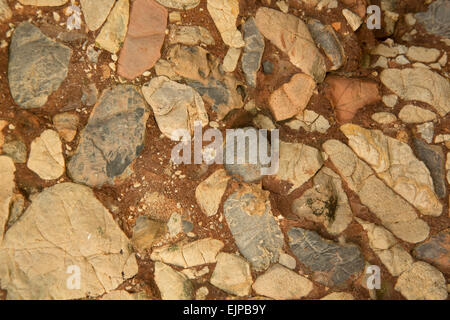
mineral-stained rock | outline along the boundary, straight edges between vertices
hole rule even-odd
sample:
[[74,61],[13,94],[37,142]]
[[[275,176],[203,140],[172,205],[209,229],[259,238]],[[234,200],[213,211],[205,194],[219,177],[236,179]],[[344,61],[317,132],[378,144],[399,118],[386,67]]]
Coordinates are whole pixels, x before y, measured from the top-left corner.
[[82,10],[85,21],[87,26],[88,26],[89,30],[94,31],[100,28],[100,26],[104,23],[114,4],[116,0],[80,0]]
[[130,21],[125,41],[118,60],[118,74],[123,77],[132,80],[147,70],[152,68],[161,55],[160,51],[164,41],[168,15],[167,9],[155,2],[155,0],[136,0],[133,3],[130,15]]
[[443,117],[450,111],[450,84],[448,80],[436,73],[430,70],[422,68],[408,68],[404,69],[388,69],[381,71],[380,78],[383,84],[404,100],[416,100],[427,103],[437,110],[439,114]]
[[142,97],[132,85],[121,85],[104,91],[99,101],[91,113],[88,123],[81,133],[78,147],[68,166],[69,173],[74,181],[92,186],[100,186],[106,183],[113,183],[114,178],[121,175],[131,163],[143,150],[146,122],[149,116],[149,112]]
[[277,47],[289,56],[291,63],[300,69],[305,73],[311,76],[318,82],[322,82],[325,77],[326,71],[326,67],[324,58],[316,47],[313,39],[305,23],[294,15],[286,14],[276,10],[263,7],[257,10],[256,17],[256,23],[259,31]]
[[264,38],[258,30],[254,17],[248,18],[243,27],[244,31],[244,39],[245,43],[244,52],[242,58],[242,69],[245,75],[247,83],[252,87],[256,88],[257,72],[261,66],[261,62],[265,47]]
[[224,215],[238,248],[241,253],[250,263],[255,270],[264,270],[268,268],[270,264],[278,261],[279,256],[282,247],[284,243],[283,236],[276,220],[272,214],[271,209],[270,202],[268,198],[268,192],[260,189],[256,186],[244,184],[224,202]]
[[205,180],[199,184],[195,192],[195,195],[197,202],[204,213],[208,216],[212,216],[216,214],[220,204],[222,197],[226,190],[230,177],[226,173],[225,169],[219,169],[210,176]]
[[62,113],[54,116],[53,121],[55,127],[59,134],[65,141],[70,142],[75,138],[79,121],[78,115],[70,113]]
[[348,78],[336,76],[328,76],[325,83],[329,86],[326,91],[326,95],[335,110],[338,121],[342,123],[349,122],[354,118],[358,110],[370,104],[378,102],[381,98],[379,94],[378,87],[376,83],[369,81]]
[[433,236],[430,239],[419,245],[414,248],[413,255],[418,259],[423,260],[434,265],[444,272],[449,274],[450,270],[450,229],[446,229]]
[[6,0],[0,0],[0,22],[6,21],[12,17],[12,12]]
[[427,31],[434,34],[443,36],[449,38],[450,36],[450,3],[446,0],[436,0],[429,6],[427,11],[418,13],[415,16],[420,23],[424,25]]
[[245,44],[243,40],[241,32],[236,28],[236,21],[239,14],[239,0],[207,0],[207,9],[220,33],[223,40],[226,45],[236,48],[242,48]]
[[14,178],[15,167],[14,163],[10,157],[4,156],[0,156],[0,174],[2,178],[0,182],[0,244],[1,246],[4,231],[9,215],[10,204],[13,196],[13,192],[15,187]]
[[234,254],[226,253],[219,253],[217,256],[217,263],[210,280],[211,284],[228,293],[238,296],[246,296],[250,294],[251,286],[253,282],[249,264],[245,259]]
[[43,106],[47,101],[49,95],[58,89],[66,77],[68,72],[68,67],[72,51],[71,49],[45,36],[38,28],[27,22],[23,22],[18,26],[14,32],[9,50],[8,78],[11,94],[16,103],[23,108],[38,108]]
[[141,216],[137,218],[135,227],[133,229],[133,234],[132,241],[133,245],[138,251],[142,251],[151,247],[154,241],[163,234],[165,230],[165,226],[163,222],[151,219],[145,216]]
[[175,9],[182,10],[192,9],[196,7],[200,2],[200,0],[156,0],[163,6]]
[[273,266],[263,274],[258,277],[253,285],[253,288],[256,293],[267,297],[279,300],[288,300],[299,299],[309,294],[314,287],[312,282],[306,278],[278,264]]
[[440,271],[425,262],[419,261],[420,262],[415,262],[409,270],[400,275],[394,288],[401,293],[407,300],[446,300],[448,296],[446,282],[445,278]]
[[[23,216],[6,232],[0,251],[0,277],[2,288],[7,290],[9,299],[76,299],[99,295],[117,288],[124,280],[134,276],[137,272],[137,265],[135,257],[129,250],[129,240],[116,224],[111,215],[95,197],[94,193],[87,187],[71,183],[61,183],[46,189],[35,197]],[[77,276],[81,276],[78,289]]]
[[182,44],[192,46],[203,44],[208,45],[214,45],[215,43],[214,39],[211,35],[209,31],[205,28],[201,26],[186,26],[170,25],[170,29],[168,37],[170,44]]
[[398,140],[385,135],[380,130],[368,130],[353,124],[346,124],[341,127],[341,131],[346,135],[349,140],[349,145],[357,155],[368,163],[375,171],[377,175],[390,187],[425,215],[439,216],[442,212],[442,205],[434,192],[433,180],[428,169],[425,164],[416,158],[410,146]]
[[160,262],[155,262],[155,271],[154,278],[157,285],[159,289],[163,300],[190,300],[193,298],[194,290],[192,283],[184,274],[175,270],[169,266],[165,264]]
[[341,142],[336,140],[328,140],[323,144],[323,148],[336,168],[348,187],[358,195],[362,204],[368,207],[370,211],[376,215],[381,221],[384,226],[391,231],[401,240],[413,243],[417,243],[425,240],[428,236],[430,229],[426,222],[418,218],[417,214],[414,209],[408,202],[398,195],[376,176],[374,172],[366,163],[359,159],[353,151],[347,146]]
[[436,114],[431,111],[412,105],[406,105],[400,110],[399,115],[400,120],[401,120],[406,123],[410,124],[410,123],[414,124],[415,123],[423,123],[436,120],[437,117]]
[[4,144],[2,148],[4,154],[10,157],[15,163],[19,163],[21,164],[26,163],[27,159],[27,148],[25,144],[22,140],[14,140]]
[[142,91],[146,100],[152,108],[156,121],[161,132],[167,137],[173,140],[177,141],[180,137],[176,135],[176,130],[185,130],[192,135],[194,132],[194,125],[196,121],[200,122],[203,128],[208,124],[208,115],[205,109],[204,103],[198,92],[186,85],[180,84],[162,76],[154,78],[148,83],[143,86]]
[[96,45],[112,53],[117,53],[120,49],[127,33],[127,29],[129,20],[129,0],[118,0],[111,12],[105,24],[96,39]]
[[357,277],[364,270],[364,259],[358,246],[351,244],[341,245],[322,238],[316,232],[300,228],[292,228],[288,231],[289,241],[289,245],[292,251],[303,265],[309,268],[314,274],[314,279],[319,282],[331,287],[336,286],[344,286],[349,279]]

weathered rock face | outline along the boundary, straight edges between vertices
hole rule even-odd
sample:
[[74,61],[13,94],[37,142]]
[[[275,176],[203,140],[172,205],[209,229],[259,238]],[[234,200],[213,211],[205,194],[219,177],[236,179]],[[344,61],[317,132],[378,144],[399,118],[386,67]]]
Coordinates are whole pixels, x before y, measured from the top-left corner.
[[236,48],[240,48],[244,46],[244,42],[242,38],[242,34],[240,32],[236,27],[236,21],[239,14],[239,0],[207,0],[207,9],[220,33],[223,40],[226,45],[232,47]]
[[165,264],[160,262],[155,262],[155,274],[154,278],[157,285],[159,289],[163,300],[191,300],[193,297],[194,289],[191,281],[184,274],[173,269],[169,266]]
[[88,26],[89,30],[94,31],[100,28],[105,21],[109,14],[116,0],[80,0],[81,7],[86,24]]
[[430,70],[422,68],[408,68],[404,69],[387,69],[382,71],[380,75],[380,79],[385,86],[391,90],[401,98],[405,100],[416,100],[427,103],[437,110],[439,114],[443,117],[450,111],[450,85],[449,81],[438,74]]
[[157,0],[157,2],[166,7],[182,10],[192,9],[196,7],[200,2],[200,0]]
[[247,83],[252,87],[256,87],[257,76],[257,72],[261,66],[261,62],[265,47],[264,38],[258,30],[254,17],[248,18],[243,27],[244,33],[244,39],[245,43],[244,52],[242,58],[242,69],[245,75]]
[[165,229],[165,225],[163,222],[151,219],[145,216],[141,216],[136,219],[136,224],[133,229],[133,234],[132,241],[134,248],[138,251],[142,251],[151,247],[154,241],[164,234]]
[[58,89],[66,77],[68,72],[68,67],[72,52],[71,49],[49,38],[42,33],[40,29],[27,22],[22,22],[16,29],[11,40],[8,69],[8,78],[11,94],[15,102],[24,109],[42,107],[47,101],[48,96]]
[[[92,191],[87,187],[71,183],[62,183],[46,189],[35,198],[22,217],[6,233],[0,251],[0,279],[2,288],[8,291],[7,299],[76,299],[103,294],[116,288],[124,281],[137,273],[137,265],[135,257],[129,250],[129,241],[114,221],[111,215],[95,197]],[[81,278],[79,289],[73,289],[77,284],[76,277],[78,273]]]
[[68,165],[69,173],[74,181],[92,186],[100,186],[106,183],[113,183],[114,178],[121,175],[142,150],[144,145],[145,128],[149,113],[142,97],[132,85],[121,85],[104,91],[99,101],[91,113],[88,123],[82,131],[79,145]]
[[432,264],[436,266],[441,270],[446,273],[450,273],[450,229],[446,229],[433,236],[425,242],[415,247],[413,254],[417,259],[423,260]]
[[256,293],[267,297],[279,300],[288,300],[299,299],[309,294],[313,288],[313,283],[306,278],[278,264],[276,264],[256,279],[255,283],[253,284],[253,288]]
[[428,32],[431,33],[449,38],[450,38],[450,3],[445,0],[436,0],[429,6],[427,11],[418,13],[415,16],[419,22],[423,24]]
[[425,164],[417,159],[409,145],[393,138],[386,136],[379,130],[368,130],[353,124],[346,124],[341,127],[341,131],[346,135],[349,140],[349,145],[357,155],[368,163],[385,183],[404,198],[421,212],[426,215],[439,216],[442,212],[442,205],[435,194],[434,191],[433,181],[429,171]]
[[168,15],[167,9],[157,3],[153,0],[136,0],[133,3],[130,15],[130,23],[128,26],[128,31],[120,55],[118,63],[118,74],[123,77],[132,80],[147,70],[152,68],[161,55],[160,51],[164,41]]
[[421,242],[427,238],[430,230],[425,221],[419,219],[413,207],[405,200],[394,192],[381,180],[376,176],[374,172],[366,163],[359,159],[353,151],[343,143],[336,140],[329,140],[323,144],[323,149],[328,154],[330,159],[349,188],[356,193],[360,197],[360,201],[372,211],[381,221],[386,228],[393,232],[393,234],[404,241],[415,243]]
[[202,99],[198,93],[190,87],[176,82],[162,76],[162,77],[153,78],[150,82],[143,86],[142,91],[146,100],[152,108],[160,131],[167,137],[173,140],[178,141],[180,137],[176,135],[176,130],[185,130],[192,135],[194,132],[194,125],[196,121],[200,122],[203,128],[208,124],[208,116]]
[[3,237],[4,230],[9,217],[10,205],[13,196],[13,192],[15,187],[14,178],[15,167],[14,163],[10,157],[4,156],[0,156],[0,174],[2,178],[0,182],[0,245],[1,245]]
[[203,44],[208,45],[214,45],[215,43],[214,39],[210,33],[206,28],[199,26],[186,26],[170,25],[170,29],[168,37],[170,44],[182,44],[192,46]]
[[256,23],[259,31],[277,47],[289,56],[291,63],[300,69],[305,73],[311,76],[318,82],[322,82],[325,77],[326,71],[326,67],[324,59],[320,52],[315,45],[314,41],[305,23],[298,18],[290,14],[286,14],[276,10],[262,7],[257,10],[256,17]]
[[204,213],[208,216],[212,216],[216,214],[219,208],[220,203],[224,193],[225,193],[230,177],[226,173],[225,169],[219,169],[210,176],[205,180],[199,184],[196,190],[195,195],[197,202]]
[[105,24],[96,39],[96,45],[112,53],[117,53],[120,49],[127,33],[127,28],[129,20],[129,0],[118,0],[111,12]]
[[346,282],[351,278],[357,277],[364,270],[364,259],[359,248],[355,245],[350,244],[340,245],[322,238],[315,232],[300,228],[291,228],[288,233],[289,239],[289,246],[300,262],[309,268],[314,274],[315,280],[326,285],[331,287],[336,286],[345,286]]
[[267,192],[262,190],[255,186],[249,185],[244,185],[229,197],[224,204],[224,215],[237,245],[241,253],[250,263],[255,270],[265,270],[273,263],[277,261],[284,242],[283,236],[276,220],[272,214]]

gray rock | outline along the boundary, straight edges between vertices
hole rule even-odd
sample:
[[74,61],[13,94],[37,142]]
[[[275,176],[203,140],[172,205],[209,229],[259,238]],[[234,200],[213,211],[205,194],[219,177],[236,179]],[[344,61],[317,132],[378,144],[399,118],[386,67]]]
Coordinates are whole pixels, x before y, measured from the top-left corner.
[[98,91],[96,87],[95,83],[91,83],[93,84],[89,84],[89,86],[85,87],[83,87],[82,92],[82,96],[81,100],[84,105],[89,106],[94,106],[97,101]]
[[42,33],[40,29],[27,22],[23,22],[18,26],[13,35],[10,47],[10,52],[8,70],[8,77],[11,94],[16,103],[23,108],[38,108],[43,106],[47,101],[49,95],[58,89],[68,74],[68,67],[72,51],[71,49],[49,38]]
[[415,16],[419,22],[423,24],[426,30],[430,33],[450,38],[450,2],[447,0],[437,0],[431,4],[426,12],[421,12],[416,14]]
[[22,164],[26,162],[27,158],[27,150],[26,146],[24,142],[20,140],[15,140],[4,144],[2,148],[4,154],[9,156],[16,163]]
[[272,74],[274,69],[274,66],[272,62],[267,60],[263,62],[263,70],[265,74]]
[[291,228],[288,233],[290,246],[292,251],[302,264],[306,266],[314,272],[314,278],[319,282],[331,287],[344,285],[346,281],[352,277],[360,274],[364,268],[364,260],[359,247],[355,245],[349,244],[341,245],[322,238],[317,232],[299,228]]
[[244,51],[242,58],[242,68],[246,78],[247,83],[252,87],[256,87],[257,73],[261,65],[261,62],[265,47],[264,37],[262,36],[257,27],[254,18],[250,17],[245,23],[243,28],[244,30],[244,40],[245,44]]
[[449,274],[450,270],[450,228],[444,230],[433,236],[428,240],[415,247],[413,251],[413,255],[418,259],[423,260],[430,263],[434,265],[444,272]]
[[255,270],[265,270],[273,263],[278,261],[284,241],[284,237],[276,220],[271,211],[270,203],[268,199],[268,192],[264,191],[253,185],[244,185],[229,197],[224,204],[224,215],[238,248],[241,253],[251,264]]
[[92,186],[100,186],[106,183],[113,183],[113,179],[123,174],[125,170],[144,148],[145,128],[149,113],[142,97],[132,85],[121,85],[110,89],[105,90],[92,112],[87,125],[82,131],[79,145],[68,166],[70,176],[77,182]]

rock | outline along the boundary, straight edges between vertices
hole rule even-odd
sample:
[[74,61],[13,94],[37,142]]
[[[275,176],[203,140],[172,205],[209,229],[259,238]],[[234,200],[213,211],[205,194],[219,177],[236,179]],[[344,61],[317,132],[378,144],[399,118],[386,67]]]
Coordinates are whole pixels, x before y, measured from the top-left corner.
[[273,263],[277,262],[284,243],[283,235],[274,216],[272,215],[270,203],[268,196],[269,192],[261,190],[256,186],[244,184],[225,201],[224,206],[224,214],[226,221],[235,240],[237,246],[242,255],[248,260],[254,269],[258,271],[265,270]]
[[328,156],[349,188],[358,195],[362,204],[368,207],[370,211],[376,215],[381,220],[382,224],[401,240],[413,243],[421,242],[427,238],[430,230],[426,222],[418,218],[417,214],[412,206],[400,196],[395,193],[380,179],[376,176],[371,168],[366,163],[359,159],[353,151],[344,144],[336,140],[327,140],[322,147]]
[[159,289],[163,300],[189,300],[193,299],[194,289],[193,285],[189,279],[182,273],[175,270],[169,266],[165,264],[160,262],[155,262],[155,271],[154,278],[157,285]]
[[15,188],[15,181],[14,183],[15,176],[14,174],[16,170],[14,163],[10,157],[4,156],[0,156],[0,173],[2,178],[0,181],[0,245],[1,245],[3,238],[4,231],[8,220],[11,202],[13,197],[13,192]]
[[234,254],[226,253],[219,253],[217,256],[217,263],[210,280],[211,284],[224,291],[230,294],[242,297],[250,294],[253,281],[249,265],[246,260]]
[[450,84],[447,79],[432,71],[421,68],[407,68],[405,69],[388,69],[381,71],[380,78],[383,84],[404,100],[416,100],[427,103],[434,107],[443,118],[450,110]]
[[4,154],[8,156],[16,163],[21,164],[26,163],[27,159],[27,148],[24,142],[20,140],[14,140],[12,141],[4,144],[2,149]]
[[274,69],[274,66],[272,62],[265,60],[267,61],[264,61],[262,65],[263,65],[263,72],[266,74],[272,74]]
[[339,234],[345,230],[352,220],[352,211],[348,201],[348,198],[342,186],[342,182],[339,176],[330,169],[323,167],[314,178],[314,187],[305,191],[302,196],[294,201],[292,205],[292,211],[299,216],[324,225],[329,233],[335,235]]
[[322,238],[314,231],[298,228],[292,228],[288,231],[289,241],[289,245],[292,251],[302,264],[309,268],[314,274],[314,279],[319,282],[329,287],[340,286],[345,286],[346,282],[351,278],[357,278],[362,272],[364,268],[364,259],[358,246],[351,244],[347,244],[341,245]]
[[248,18],[243,27],[245,44],[244,51],[242,58],[242,69],[245,75],[246,81],[251,87],[256,88],[257,82],[257,73],[260,68],[265,46],[264,38],[259,31],[256,25],[255,19],[252,17]]
[[165,225],[160,221],[155,220],[149,218],[145,216],[141,216],[136,219],[136,224],[133,229],[132,243],[135,249],[140,252],[146,249],[150,248],[155,240],[162,236],[165,230]]
[[444,167],[445,157],[441,147],[439,146],[431,146],[419,139],[415,138],[413,140],[413,147],[418,159],[422,161],[426,166],[430,172],[431,177],[433,181],[434,190],[439,198],[444,198],[447,193],[445,182],[445,169]]
[[14,31],[9,51],[8,78],[11,94],[15,102],[21,107],[26,109],[42,107],[46,103],[49,96],[58,89],[68,74],[68,67],[72,52],[71,49],[45,36],[38,28],[27,22],[23,22]]
[[343,9],[342,12],[342,13],[353,31],[356,31],[360,27],[363,22],[363,20],[357,15],[351,11],[347,9]]
[[129,0],[118,0],[111,12],[106,22],[97,37],[95,41],[97,46],[112,53],[117,53],[120,49],[124,41],[127,31],[128,24],[129,18]]
[[450,249],[450,229],[446,229],[433,236],[430,239],[419,245],[414,248],[413,255],[418,259],[423,260],[434,265],[439,268],[443,272],[448,274],[450,271],[450,257],[449,253]]
[[76,114],[68,113],[64,113],[58,114],[53,117],[53,123],[60,136],[66,141],[69,142],[73,141],[76,135],[79,122],[79,118]]
[[404,122],[409,124],[422,123],[436,120],[437,117],[435,113],[431,111],[412,105],[406,105],[400,110],[399,115],[400,120]]
[[415,156],[410,146],[403,142],[385,135],[380,130],[368,130],[352,124],[341,125],[341,130],[349,140],[349,145],[357,155],[369,164],[375,171],[378,177],[382,179],[385,183],[420,211],[423,215],[439,216],[442,212],[442,205],[439,201],[434,192],[433,180],[428,169],[423,162],[419,161]]
[[195,8],[200,2],[200,0],[157,0],[160,4],[166,7],[181,10],[186,10]]
[[308,295],[312,290],[314,286],[312,282],[306,278],[278,264],[273,266],[263,274],[258,277],[253,285],[253,289],[258,295],[262,295],[277,300],[288,300],[299,299]]
[[145,128],[149,113],[142,97],[132,85],[120,85],[113,88],[104,90],[98,102],[92,111],[87,124],[80,134],[80,141],[75,153],[69,162],[68,169],[70,175],[74,181],[92,186],[101,186],[106,183],[114,183],[114,178],[122,175],[131,163],[142,151],[144,147]]
[[167,222],[167,227],[169,232],[169,236],[171,237],[175,237],[179,234],[183,232],[182,222],[182,218],[180,214],[176,212],[174,212],[170,217],[168,223]]
[[13,195],[10,206],[8,222],[7,223],[7,227],[8,229],[20,219],[24,212],[25,206],[25,198],[22,194],[18,193]]
[[5,142],[5,138],[3,133],[2,132],[3,129],[8,126],[8,122],[4,120],[0,120],[0,152],[2,148],[2,146],[3,146]]
[[174,11],[169,13],[169,23],[181,23],[181,16],[180,12],[176,11]]
[[195,300],[207,300],[207,297],[209,293],[209,291],[207,287],[203,286],[204,287],[200,287],[196,292],[195,296]]
[[419,23],[423,24],[427,32],[442,36],[450,39],[450,27],[449,29],[450,21],[450,3],[445,0],[438,0],[430,4],[426,12],[420,12],[415,14],[415,19],[416,17]]
[[195,192],[195,196],[198,204],[203,212],[209,217],[215,215],[218,211],[221,200],[226,190],[230,178],[223,169],[219,169],[210,176],[205,180],[198,185]]
[[445,277],[437,269],[426,263],[420,261],[413,264],[411,269],[405,272],[399,277],[395,286],[395,290],[399,291],[407,300],[446,300],[448,296]]
[[61,6],[68,2],[68,0],[19,0],[19,2],[23,5],[42,6]]
[[380,124],[390,124],[397,121],[397,117],[393,114],[388,112],[380,112],[372,114],[371,119]]
[[160,59],[156,62],[155,67],[155,71],[157,76],[165,76],[174,81],[178,81],[182,80],[182,76],[181,78],[173,69],[172,66],[168,61],[163,59]]
[[334,30],[330,25],[324,25],[318,20],[310,18],[307,25],[312,37],[319,48],[323,49],[326,56],[332,64],[331,70],[338,70],[344,65],[346,61],[346,57],[344,49],[341,44]]
[[310,76],[300,73],[295,75],[286,83],[272,93],[269,99],[269,107],[276,121],[280,121],[288,119],[302,112],[307,106],[316,86],[314,81]]
[[388,44],[384,43],[380,43],[373,49],[369,52],[373,55],[378,55],[389,58],[394,58],[401,53],[398,46],[391,46]]
[[30,155],[27,163],[27,167],[38,175],[41,179],[48,180],[52,180],[57,179],[63,175],[65,170],[65,162],[62,150],[62,145],[57,132],[50,130],[45,130],[42,134],[31,143]]
[[[71,183],[61,183],[46,189],[36,196],[24,214],[6,233],[0,251],[0,277],[3,289],[8,291],[8,299],[20,300],[37,299],[41,300],[52,299],[79,299],[88,296],[97,296],[115,289],[125,280],[135,276],[138,268],[134,254],[129,249],[129,240],[116,224],[111,215],[96,198],[93,192],[87,187]],[[80,288],[76,289],[70,286],[76,285],[75,277],[78,271],[81,277]],[[21,279],[18,284],[17,279]]]
[[385,105],[390,108],[394,108],[398,101],[398,96],[394,95],[386,95],[382,97],[382,100]]
[[260,129],[264,129],[269,130],[276,129],[276,127],[272,120],[268,117],[262,114],[257,114],[255,118],[253,119],[253,123],[255,126],[256,127]]
[[152,68],[161,55],[160,51],[164,41],[168,15],[167,9],[157,3],[153,0],[137,0],[133,2],[130,17],[130,22],[128,26],[128,31],[118,61],[118,74],[127,79],[131,80],[139,76],[144,72]]
[[368,105],[373,104],[379,101],[380,97],[377,84],[370,81],[366,81],[354,78],[348,78],[336,76],[328,76],[325,81],[328,86],[325,93],[330,102],[335,110],[338,121],[342,123],[350,122],[355,116],[358,110]]
[[98,91],[94,82],[88,86],[83,88],[82,91],[82,95],[81,100],[84,105],[89,106],[94,106],[97,101],[98,95]]
[[207,9],[223,39],[224,43],[228,46],[236,48],[242,48],[245,44],[243,40],[242,35],[236,27],[236,21],[239,14],[239,0],[207,0]]
[[171,264],[180,267],[189,268],[206,264],[215,263],[218,252],[222,249],[224,245],[222,241],[210,238],[206,238],[189,243],[186,244],[180,243],[169,245],[154,249],[151,255],[151,259],[154,261],[160,261],[167,264]]
[[424,140],[428,143],[432,143],[434,134],[434,126],[433,122],[427,122],[416,126],[417,134]]
[[190,87],[171,80],[166,77],[162,76],[153,79],[142,87],[142,91],[147,102],[152,107],[156,121],[161,132],[167,137],[175,141],[179,140],[179,130],[185,130],[193,135],[194,131],[194,125],[196,121],[200,122],[202,127],[206,126],[209,122],[207,113],[202,99],[198,93]]
[[12,18],[12,12],[6,0],[0,0],[0,22],[3,22]]
[[284,253],[280,254],[280,255],[278,263],[283,266],[293,270],[296,266],[296,259],[291,256],[287,254]]
[[139,295],[140,294],[131,294],[124,290],[116,290],[108,293],[102,296],[100,300],[113,301],[117,301],[136,300],[147,300],[145,299],[141,299]]
[[294,130],[298,130],[301,128],[308,132],[318,132],[323,134],[327,132],[327,131],[331,126],[328,120],[324,117],[311,110],[304,110],[304,112],[298,115],[292,120],[286,123],[287,126]]
[[322,82],[325,77],[326,71],[326,67],[324,58],[316,47],[306,24],[301,20],[293,15],[280,12],[269,8],[262,7],[257,10],[256,17],[256,25],[261,33],[283,52],[289,56],[291,62],[303,72],[313,77],[316,82]]
[[289,192],[290,193],[305,183],[316,174],[316,172],[323,166],[323,160],[319,150],[310,146],[299,143],[289,143],[280,141],[279,152],[279,169],[275,177],[282,181],[286,181],[292,185]]
[[109,14],[116,0],[80,0],[82,10],[85,22],[88,27],[90,31],[95,31],[101,27],[105,21]]
[[333,292],[321,298],[320,300],[354,300],[354,296],[349,293],[343,292]]
[[240,48],[236,48],[230,47],[232,48],[229,48],[225,57],[224,58],[222,67],[225,72],[234,72],[237,66],[237,64],[241,54],[241,50]]
[[432,48],[428,48],[413,46],[408,49],[408,50],[406,54],[409,59],[416,61],[427,63],[435,62],[441,55],[441,54],[440,50]]
[[210,33],[207,29],[201,26],[186,26],[170,25],[170,29],[168,37],[170,44],[182,44],[190,46],[194,46],[202,44],[209,45],[215,45],[214,39]]

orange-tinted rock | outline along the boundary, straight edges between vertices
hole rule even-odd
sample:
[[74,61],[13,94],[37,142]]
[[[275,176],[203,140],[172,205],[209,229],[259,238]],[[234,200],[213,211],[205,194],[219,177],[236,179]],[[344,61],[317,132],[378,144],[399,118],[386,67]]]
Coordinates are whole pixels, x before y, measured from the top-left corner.
[[377,84],[373,82],[359,79],[355,79],[333,76],[328,76],[325,81],[328,86],[326,89],[326,95],[335,110],[336,115],[338,122],[345,123],[351,121],[359,110],[369,104],[375,103],[381,99]]
[[123,77],[129,79],[133,79],[140,75],[147,70],[152,68],[161,55],[161,48],[163,44],[165,36],[165,31],[167,24],[168,12],[166,8],[152,0],[136,0],[133,4],[131,11],[130,20],[127,33],[122,51],[121,51],[118,63],[118,74]]

